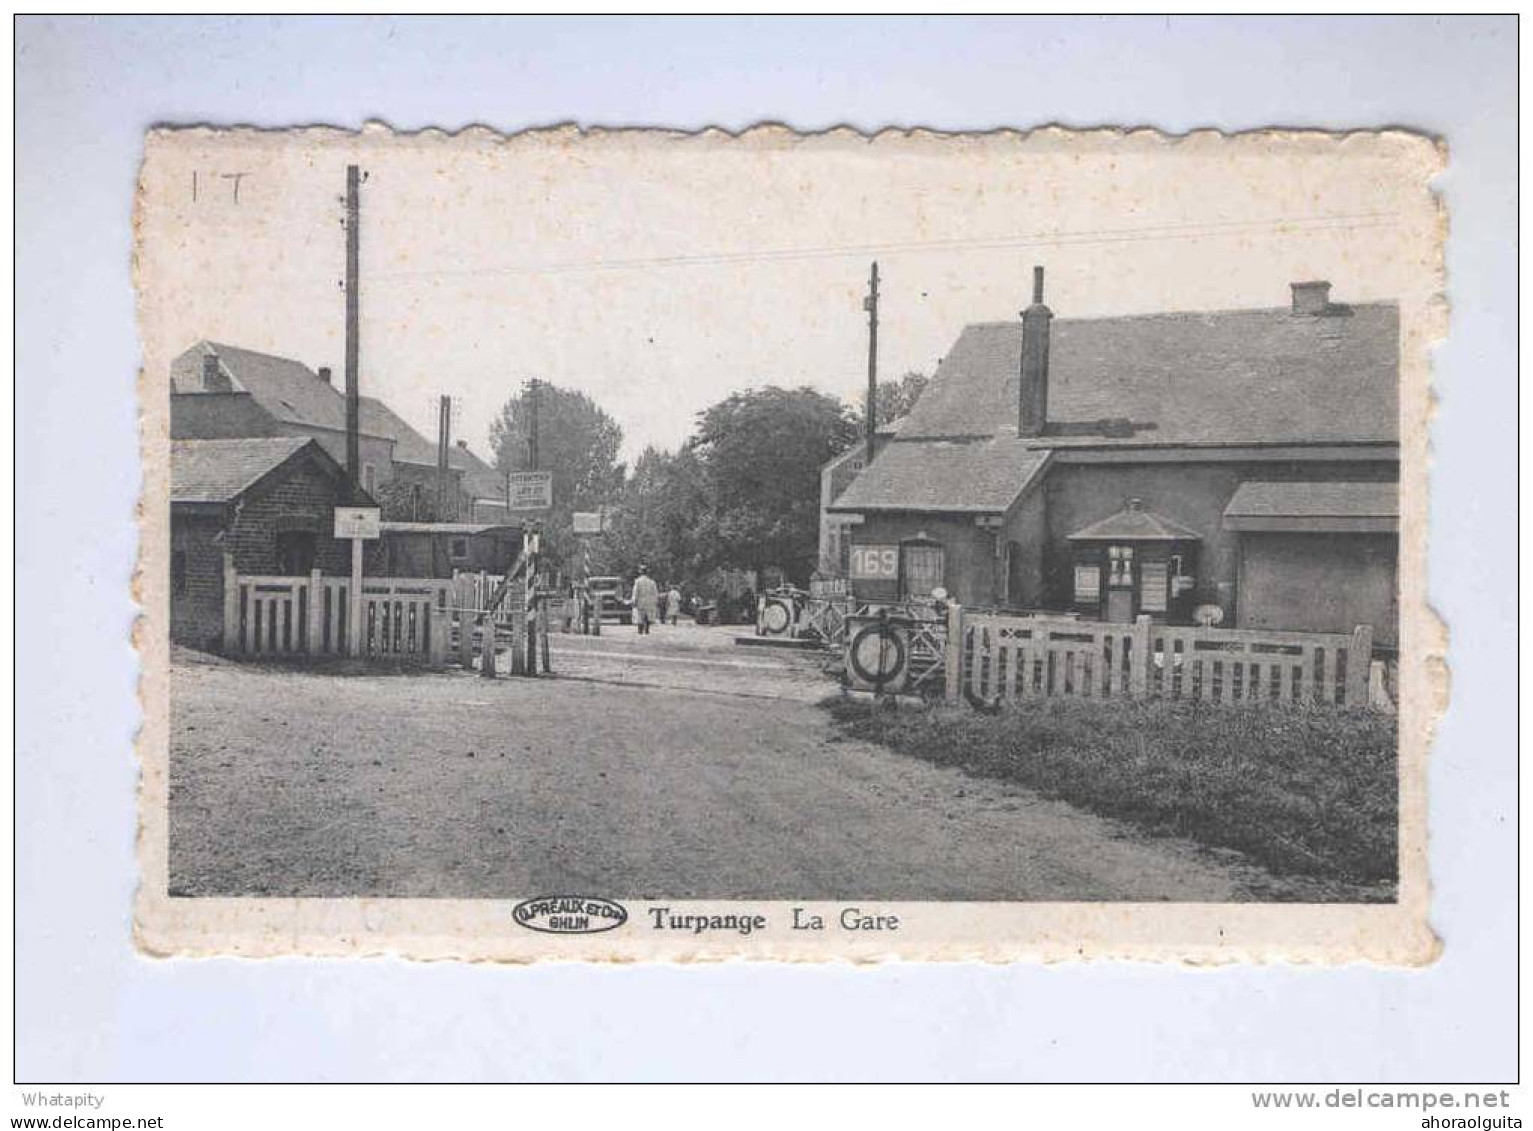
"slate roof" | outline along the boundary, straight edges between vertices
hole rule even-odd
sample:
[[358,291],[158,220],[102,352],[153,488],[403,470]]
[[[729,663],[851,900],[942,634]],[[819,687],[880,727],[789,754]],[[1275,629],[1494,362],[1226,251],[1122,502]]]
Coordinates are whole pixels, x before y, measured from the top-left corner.
[[467,447],[460,445],[455,448],[455,456],[462,461],[464,486],[473,498],[503,500],[507,497],[505,476]]
[[970,440],[895,440],[881,447],[871,466],[852,482],[829,509],[836,511],[902,510],[989,513],[1007,510],[1045,465],[1050,454],[1014,437],[996,436]]
[[[1047,420],[1060,430],[1036,442],[1050,446],[1189,445],[1397,442],[1398,309],[1395,304],[1340,306],[1325,316],[1295,316],[1289,308],[1084,319],[1055,318],[1051,328]],[[905,421],[900,435],[912,438],[1016,434],[1022,326],[1019,322],[971,324],[963,331]]]
[[309,445],[322,452],[317,442],[310,437],[277,437],[269,438],[202,440],[173,440],[171,444],[170,495],[172,503],[226,503],[232,501],[269,473],[282,465]]
[[[360,416],[364,428],[376,435],[393,439],[395,443],[392,455],[394,462],[433,467],[437,466],[437,445],[420,433],[382,401],[374,397],[362,396],[360,400]],[[457,466],[450,458],[448,466]]]
[[[380,435],[391,437],[395,441],[393,461],[436,468],[438,460],[437,444],[422,435],[383,402],[374,398],[362,397],[363,419]],[[506,492],[504,477],[460,442],[450,445],[448,456],[449,466],[461,472],[462,484],[472,498],[504,500]]]
[[1399,518],[1399,485],[1394,482],[1243,482],[1224,511],[1226,518]]
[[[170,370],[173,393],[209,392],[204,382],[203,359],[208,353],[219,358],[220,370],[234,391],[247,392],[271,415],[285,423],[344,432],[346,425],[345,394],[297,360],[203,340],[176,358]],[[394,441],[393,462],[436,467],[437,447],[377,397],[361,396],[359,408],[360,431],[367,436]],[[462,446],[454,445],[449,454],[449,466],[462,471],[465,483],[476,497],[504,497],[504,486],[494,469]]]
[[1202,540],[1199,532],[1176,521],[1131,503],[1128,507],[1068,536],[1070,541],[1171,541]]
[[[345,396],[331,384],[320,379],[317,373],[299,361],[204,340],[178,356],[171,365],[171,384],[173,393],[210,393],[204,381],[203,358],[210,353],[218,358],[220,369],[235,391],[246,392],[278,421],[344,432],[346,427]],[[369,436],[386,438],[388,434],[377,430],[377,418],[370,418],[367,403],[371,398],[362,398],[360,430]]]

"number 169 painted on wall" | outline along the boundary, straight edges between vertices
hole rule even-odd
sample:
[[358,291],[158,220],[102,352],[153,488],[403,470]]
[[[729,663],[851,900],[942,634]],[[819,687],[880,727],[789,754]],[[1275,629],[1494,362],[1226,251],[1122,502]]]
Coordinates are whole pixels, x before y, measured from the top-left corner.
[[897,580],[899,561],[898,546],[852,546],[850,553],[850,575],[853,580]]

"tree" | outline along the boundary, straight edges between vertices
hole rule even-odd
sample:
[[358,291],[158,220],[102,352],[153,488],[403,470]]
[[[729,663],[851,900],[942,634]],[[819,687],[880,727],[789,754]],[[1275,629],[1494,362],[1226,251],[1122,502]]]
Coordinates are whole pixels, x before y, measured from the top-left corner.
[[613,501],[623,488],[625,469],[617,458],[622,439],[622,428],[586,394],[539,381],[535,393],[530,385],[508,400],[491,427],[491,445],[499,472],[533,470],[530,446],[533,395],[537,398],[538,468],[552,473],[553,508],[540,517],[545,531],[543,552],[568,563],[578,548],[570,532],[573,512],[594,510]]
[[[417,482],[401,478],[394,478],[376,487],[372,493],[375,500],[379,505],[382,519],[388,521],[430,522],[443,521],[443,516],[438,513],[437,492]],[[458,517],[455,513],[447,517],[454,519]]]
[[687,447],[673,454],[649,447],[640,455],[611,516],[609,531],[599,545],[601,572],[631,577],[643,563],[658,581],[691,586],[706,568],[707,549],[712,539],[712,514],[706,472],[694,451]]
[[[918,371],[908,371],[898,380],[880,382],[877,387],[875,402],[877,424],[881,427],[908,415],[929,383],[929,377]],[[852,410],[860,433],[865,429],[865,396],[857,400]]]
[[854,443],[858,435],[855,419],[840,401],[810,388],[788,389],[769,387],[735,394],[701,413],[691,445],[707,475],[713,526],[705,564],[763,569],[776,564],[797,582],[804,583],[818,562],[819,472],[825,462]]

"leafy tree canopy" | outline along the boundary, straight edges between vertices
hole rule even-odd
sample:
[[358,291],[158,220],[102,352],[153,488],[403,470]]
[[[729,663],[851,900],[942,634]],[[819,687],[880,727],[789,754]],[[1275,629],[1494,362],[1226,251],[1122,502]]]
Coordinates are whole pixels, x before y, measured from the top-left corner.
[[734,394],[700,414],[691,445],[708,476],[717,541],[710,552],[711,564],[762,569],[775,564],[802,583],[812,571],[817,559],[819,507],[819,472],[824,463],[856,441],[856,422],[841,401],[808,387],[789,389],[767,387]]
[[491,445],[499,472],[533,470],[531,448],[533,397],[537,400],[538,469],[553,473],[553,509],[542,516],[545,533],[545,551],[567,561],[577,548],[570,532],[574,511],[590,511],[614,501],[622,490],[626,471],[618,458],[623,429],[588,394],[540,382],[535,390],[529,385],[508,400],[491,427]]
[[648,447],[641,455],[611,516],[611,526],[599,553],[600,572],[632,577],[640,564],[647,564],[653,577],[663,584],[690,586],[708,567],[709,548],[715,543],[711,495],[707,473],[696,453],[688,446],[673,454]]
[[[877,388],[875,404],[878,424],[884,426],[909,414],[918,399],[929,383],[929,376],[917,371],[908,371],[898,380],[880,382]],[[851,411],[856,420],[859,432],[865,430],[865,396],[856,399]]]

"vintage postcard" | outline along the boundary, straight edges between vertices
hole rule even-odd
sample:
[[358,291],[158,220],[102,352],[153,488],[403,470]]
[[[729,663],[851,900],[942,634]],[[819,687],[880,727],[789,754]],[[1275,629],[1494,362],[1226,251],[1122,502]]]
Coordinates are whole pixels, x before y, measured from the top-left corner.
[[398,133],[160,128],[147,136],[136,210],[142,425],[140,947],[149,955],[395,955],[482,960],[1152,960],[1428,963],[1435,955],[1426,860],[1426,756],[1446,694],[1444,635],[1424,600],[1432,345],[1445,329],[1439,142],[1405,132],[1196,134],[1048,129],[990,134],[598,131]]

